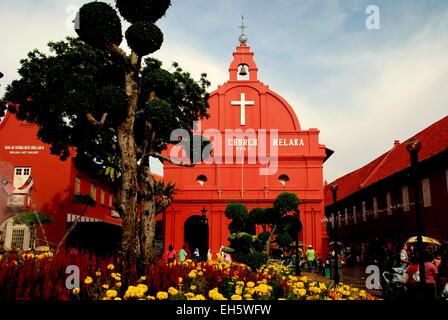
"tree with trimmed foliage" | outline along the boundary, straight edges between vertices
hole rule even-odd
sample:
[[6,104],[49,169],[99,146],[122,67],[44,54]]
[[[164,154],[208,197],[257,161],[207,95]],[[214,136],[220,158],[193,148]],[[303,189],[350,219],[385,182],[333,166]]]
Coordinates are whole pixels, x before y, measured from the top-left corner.
[[[27,58],[21,61],[20,79],[12,82],[6,90],[5,101],[9,101],[8,109],[19,119],[37,125],[39,138],[44,142],[51,144],[51,152],[64,160],[70,156],[71,147],[76,148],[78,162],[106,167],[113,166],[114,170],[106,173],[113,176],[116,187],[117,208],[122,218],[123,231],[122,246],[123,261],[127,270],[134,268],[139,260],[145,268],[154,258],[154,241],[156,208],[154,179],[150,172],[149,159],[154,157],[163,161],[173,161],[161,153],[179,140],[171,141],[170,133],[175,129],[181,128],[190,133],[190,140],[199,139],[203,147],[208,142],[192,135],[193,121],[207,117],[208,97],[206,90],[210,84],[204,73],[198,82],[174,63],[172,72],[163,68],[160,61],[144,57],[158,50],[163,43],[163,33],[155,24],[165,13],[171,4],[171,0],[116,0],[116,9],[104,2],[93,2],[83,5],[78,13],[76,31],[80,38],[69,38],[64,41],[49,43],[50,55],[35,50],[29,53]],[[123,39],[121,21],[117,11],[131,24],[124,34],[131,54],[126,53],[120,46]],[[189,161],[177,165],[194,165]],[[138,213],[138,204],[141,208],[141,217]]]

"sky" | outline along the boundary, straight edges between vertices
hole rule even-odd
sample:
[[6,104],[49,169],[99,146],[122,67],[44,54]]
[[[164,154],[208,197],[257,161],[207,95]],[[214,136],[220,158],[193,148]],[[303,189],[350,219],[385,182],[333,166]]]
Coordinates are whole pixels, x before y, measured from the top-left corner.
[[[295,110],[302,129],[320,128],[320,142],[336,152],[324,163],[324,177],[328,182],[359,168],[392,148],[395,140],[404,141],[448,114],[448,1],[436,0],[371,0],[367,1],[357,0],[174,0],[165,17],[157,22],[164,33],[165,40],[162,48],[153,55],[168,66],[175,61],[197,78],[204,71],[212,83],[210,91],[228,80],[228,67],[240,33],[241,15],[245,16],[246,32],[259,69],[259,79],[285,98]],[[75,36],[72,22],[74,11],[89,0],[0,0],[0,71],[6,75],[0,82],[0,97],[4,92],[6,85],[16,78],[21,59],[34,47],[45,52],[48,41],[60,40],[67,36]],[[374,4],[379,10],[379,29],[368,30],[365,23],[372,13],[365,8]]]

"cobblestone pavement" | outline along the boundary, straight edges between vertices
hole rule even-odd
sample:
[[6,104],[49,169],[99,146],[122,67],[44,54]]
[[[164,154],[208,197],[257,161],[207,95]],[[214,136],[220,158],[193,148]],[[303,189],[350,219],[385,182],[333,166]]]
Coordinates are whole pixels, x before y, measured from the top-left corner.
[[[364,289],[368,293],[377,297],[381,297],[381,290],[367,290],[365,283],[366,276],[364,271],[361,266],[353,266],[347,267],[347,266],[342,269],[342,274],[340,282],[356,287],[360,289]],[[311,273],[305,271],[301,273],[309,278],[318,281],[324,282],[328,282],[333,281],[328,277],[326,277],[321,274],[315,273]]]

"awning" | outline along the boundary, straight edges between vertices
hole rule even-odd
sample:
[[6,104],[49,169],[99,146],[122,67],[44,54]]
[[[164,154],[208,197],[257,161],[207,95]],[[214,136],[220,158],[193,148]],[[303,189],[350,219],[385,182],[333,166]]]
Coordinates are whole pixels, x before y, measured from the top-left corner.
[[121,227],[122,224],[120,219],[110,217],[96,218],[87,216],[83,216],[69,213],[67,215],[67,222],[73,223],[74,222],[78,219],[79,219],[78,223],[106,223],[116,225]]

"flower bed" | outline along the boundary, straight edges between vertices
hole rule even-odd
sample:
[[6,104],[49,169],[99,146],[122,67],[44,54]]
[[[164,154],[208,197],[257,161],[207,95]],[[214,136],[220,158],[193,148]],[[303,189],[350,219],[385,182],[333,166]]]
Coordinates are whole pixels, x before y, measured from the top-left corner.
[[[160,263],[150,267],[146,275],[139,278],[129,279],[128,286],[124,288],[122,276],[112,259],[101,260],[85,255],[75,257],[39,255],[28,254],[23,256],[0,258],[0,299],[59,299],[94,300],[372,300],[377,299],[363,291],[343,284],[333,287],[328,283],[317,282],[304,277],[293,276],[290,269],[280,265],[272,264],[255,271],[242,264],[209,262],[205,263],[195,263],[190,260],[185,262],[168,264]],[[65,281],[68,275],[64,273],[68,265],[80,266],[80,287],[69,290],[65,288]]]

